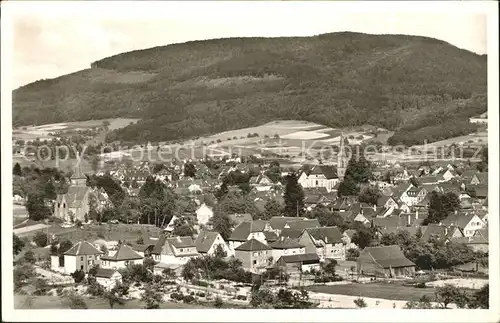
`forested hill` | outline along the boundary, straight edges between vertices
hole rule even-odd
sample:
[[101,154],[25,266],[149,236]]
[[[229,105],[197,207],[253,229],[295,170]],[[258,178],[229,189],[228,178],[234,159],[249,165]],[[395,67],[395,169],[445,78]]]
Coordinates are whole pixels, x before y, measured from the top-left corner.
[[38,81],[15,90],[13,94],[13,125],[41,124],[68,121],[122,117],[140,117],[143,121],[109,134],[109,140],[141,141],[145,140],[156,141],[175,139],[257,125],[278,119],[295,119],[311,121],[334,127],[367,124],[376,125],[395,130],[395,144],[400,139],[420,141],[424,135],[436,140],[472,130],[466,121],[469,117],[486,111],[487,75],[486,55],[481,56],[435,39],[400,35],[373,35],[346,32],[307,37],[267,38],[234,38],[190,42],[124,53],[92,63],[91,68],[54,79]]

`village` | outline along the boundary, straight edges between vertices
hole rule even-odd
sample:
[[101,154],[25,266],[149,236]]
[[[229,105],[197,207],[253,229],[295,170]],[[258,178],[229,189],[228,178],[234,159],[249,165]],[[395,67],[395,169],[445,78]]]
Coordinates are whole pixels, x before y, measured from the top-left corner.
[[[487,146],[482,152],[482,160],[476,164],[466,160],[430,161],[413,163],[369,161],[361,154],[346,157],[343,137],[336,158],[313,164],[304,163],[293,167],[282,167],[283,161],[256,156],[244,158],[235,154],[221,158],[207,156],[197,159],[172,160],[167,163],[132,162],[128,160],[115,161],[104,170],[97,166],[90,172],[84,172],[78,164],[69,172],[47,167],[14,165],[14,285],[20,308],[31,308],[43,297],[65,300],[70,308],[88,308],[90,303],[104,300],[110,307],[137,306],[144,308],[365,308],[483,308],[488,302],[488,194]],[[27,215],[16,217],[16,212]]]

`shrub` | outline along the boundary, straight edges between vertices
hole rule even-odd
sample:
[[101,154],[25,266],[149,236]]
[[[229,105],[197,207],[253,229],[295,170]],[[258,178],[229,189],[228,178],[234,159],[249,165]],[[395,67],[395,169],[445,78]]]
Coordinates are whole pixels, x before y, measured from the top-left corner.
[[207,296],[206,295],[206,294],[202,292],[198,292],[197,291],[196,296],[203,297]]
[[416,284],[415,287],[420,288],[426,288],[427,287],[425,283],[423,282]]
[[222,308],[224,304],[223,300],[218,296],[215,298],[214,305],[217,308]]
[[105,291],[104,287],[98,283],[94,281],[88,286],[87,291],[88,294],[94,296],[100,296],[104,295]]
[[247,296],[243,295],[237,295],[236,298],[238,300],[242,300],[246,301],[247,300]]
[[85,274],[83,270],[78,270],[71,274],[71,275],[75,281],[75,283],[79,283],[83,281],[85,278]]
[[183,298],[183,302],[186,303],[191,303],[195,301],[195,298],[191,295],[185,295]]

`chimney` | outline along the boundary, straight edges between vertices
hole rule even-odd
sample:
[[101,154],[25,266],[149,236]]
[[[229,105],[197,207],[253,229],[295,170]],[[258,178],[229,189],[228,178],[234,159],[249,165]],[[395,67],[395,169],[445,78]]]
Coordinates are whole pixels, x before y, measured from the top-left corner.
[[417,209],[415,214],[415,218],[418,219],[419,218],[418,215],[418,209]]
[[408,213],[407,218],[407,226],[410,226],[411,224],[411,215],[412,214]]
[[376,204],[374,204],[373,207],[373,211],[375,211],[376,213],[377,207],[376,209]]
[[180,236],[177,236],[177,240],[180,242],[182,242],[182,240]]
[[448,227],[445,227],[445,235],[449,234],[448,233]]

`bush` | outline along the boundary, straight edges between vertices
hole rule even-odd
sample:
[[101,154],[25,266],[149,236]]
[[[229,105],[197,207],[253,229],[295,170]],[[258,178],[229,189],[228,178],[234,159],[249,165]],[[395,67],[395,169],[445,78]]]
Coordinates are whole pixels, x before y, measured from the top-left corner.
[[185,295],[183,298],[183,302],[186,303],[191,303],[195,301],[195,298],[193,296],[189,295]]
[[47,246],[48,242],[48,238],[46,233],[41,231],[39,231],[34,235],[33,240],[38,247],[43,247]]
[[196,296],[202,297],[205,297],[207,295],[203,292],[198,292],[197,291]]
[[62,296],[64,292],[64,289],[61,287],[57,287],[56,290],[56,292],[58,296]]
[[85,274],[83,270],[78,270],[71,274],[72,277],[75,281],[75,283],[79,283],[83,281],[85,278]]
[[184,295],[181,293],[172,293],[170,296],[171,299],[181,301],[184,299]]
[[98,283],[94,281],[89,285],[87,289],[87,293],[92,296],[96,296],[96,297],[104,295],[105,291],[104,287]]
[[247,296],[241,295],[237,295],[236,298],[238,300],[242,300],[246,301],[247,300]]
[[215,299],[214,303],[214,307],[218,308],[222,308],[224,304],[223,300],[218,296]]
[[425,288],[427,287],[425,283],[423,282],[419,283],[414,286],[417,288]]

